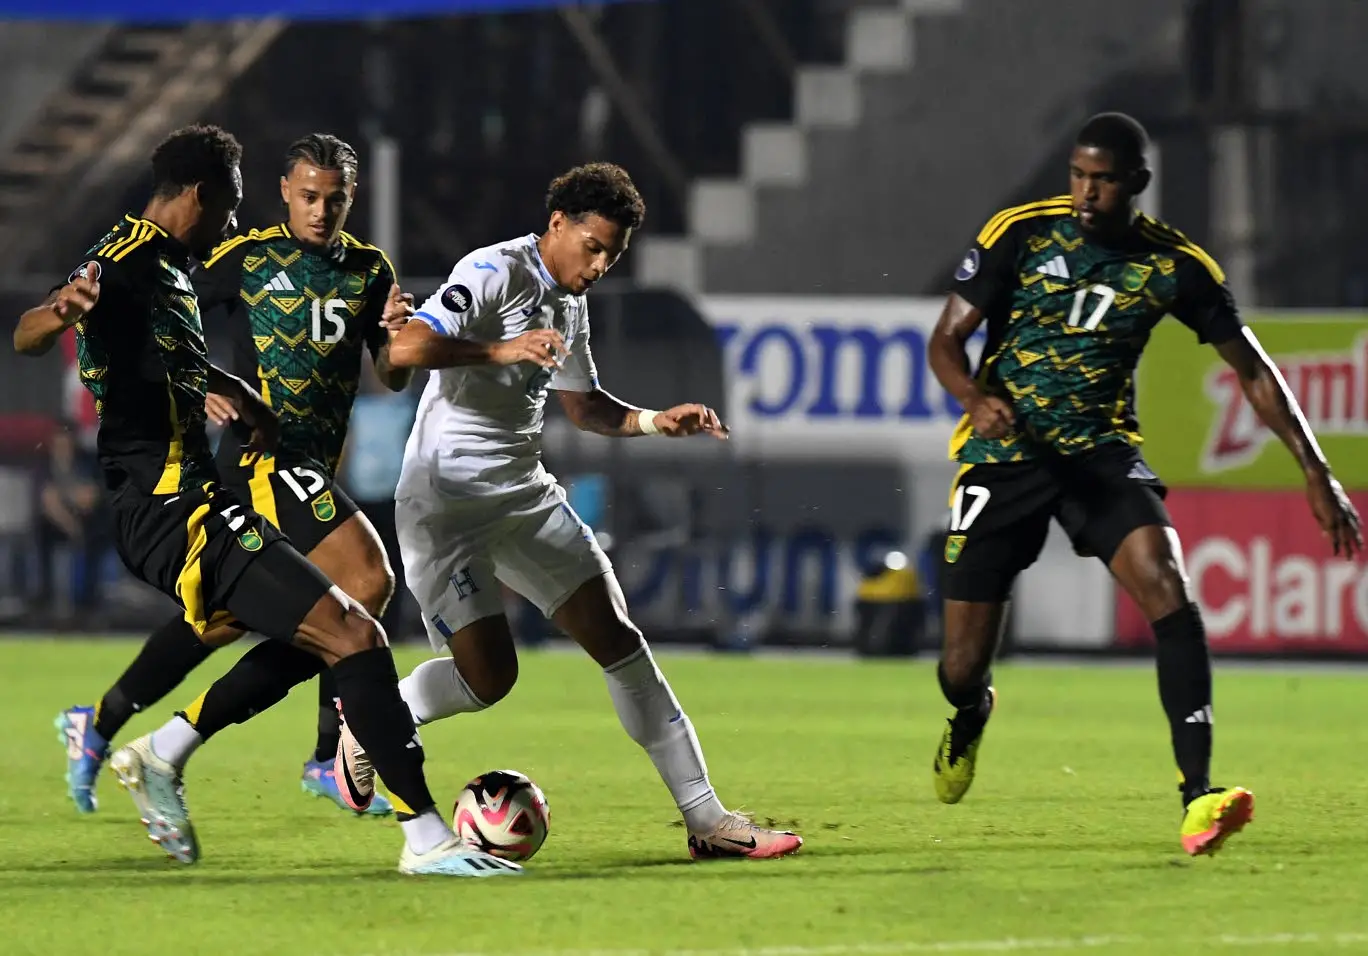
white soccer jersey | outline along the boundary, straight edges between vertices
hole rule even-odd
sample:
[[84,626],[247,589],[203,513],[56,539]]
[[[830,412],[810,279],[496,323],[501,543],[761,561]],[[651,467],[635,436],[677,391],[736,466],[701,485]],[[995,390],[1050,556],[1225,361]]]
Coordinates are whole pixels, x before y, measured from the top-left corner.
[[547,271],[537,248],[537,236],[531,235],[474,251],[457,263],[447,280],[422,306],[415,316],[441,334],[480,341],[507,341],[533,329],[554,328],[563,335],[568,352],[559,371],[546,370],[528,361],[511,366],[471,366],[436,370],[430,373],[407,444],[396,498],[422,496],[435,492],[444,497],[467,500],[505,497],[551,482],[540,461],[544,407],[547,389],[588,392],[598,386],[590,345],[586,297],[561,290]]

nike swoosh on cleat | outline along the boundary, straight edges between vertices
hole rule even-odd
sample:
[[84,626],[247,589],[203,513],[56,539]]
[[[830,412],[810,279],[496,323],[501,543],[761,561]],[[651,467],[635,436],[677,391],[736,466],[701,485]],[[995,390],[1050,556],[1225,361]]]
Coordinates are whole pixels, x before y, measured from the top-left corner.
[[745,849],[754,849],[757,845],[756,839],[752,836],[748,842],[736,840],[728,838],[723,838],[726,842]]

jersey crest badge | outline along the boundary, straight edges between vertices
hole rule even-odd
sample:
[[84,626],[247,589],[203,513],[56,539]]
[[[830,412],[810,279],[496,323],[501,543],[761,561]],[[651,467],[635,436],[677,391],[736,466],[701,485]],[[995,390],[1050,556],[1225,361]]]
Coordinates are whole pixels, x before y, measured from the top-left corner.
[[944,554],[946,563],[952,564],[956,562],[960,556],[964,545],[966,541],[966,536],[961,534],[947,536]]
[[1155,267],[1131,263],[1126,266],[1122,276],[1122,288],[1129,292],[1138,292],[1144,289]]
[[260,550],[264,543],[263,539],[257,531],[253,530],[249,530],[239,537],[239,544],[245,551],[254,552]]
[[331,521],[336,515],[336,508],[334,499],[330,490],[325,491],[311,502],[311,506],[316,519],[321,522]]

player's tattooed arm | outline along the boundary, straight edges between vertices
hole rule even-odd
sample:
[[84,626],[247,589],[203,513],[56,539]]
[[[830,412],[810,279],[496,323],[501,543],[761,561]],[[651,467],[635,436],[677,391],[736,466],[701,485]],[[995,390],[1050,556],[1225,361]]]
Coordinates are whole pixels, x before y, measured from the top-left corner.
[[374,358],[374,365],[377,376],[385,387],[392,391],[399,392],[407,388],[412,378],[412,367],[404,368],[396,367],[390,360],[390,344],[386,343],[379,349]]
[[13,342],[15,350],[21,354],[35,356],[46,354],[64,331],[75,325],[96,306],[100,293],[99,279],[86,278],[82,270],[78,270],[73,279],[64,286],[53,291],[43,303],[23,313],[14,331]]
[[[587,391],[557,390],[556,394],[567,416],[578,429],[612,437],[630,437],[652,434],[677,437],[706,433],[721,439],[729,438],[729,431],[714,410],[705,405],[694,403],[680,405],[661,411],[653,411],[626,404],[600,387]],[[650,415],[650,429],[643,427],[642,417]]]
[[402,391],[411,383],[413,367],[397,367],[391,360],[390,351],[392,342],[414,314],[414,298],[411,294],[402,292],[396,280],[390,287],[379,324],[386,337],[373,353],[376,375],[389,390],[397,392]]
[[413,321],[406,324],[389,342],[388,361],[396,369],[436,369],[476,365],[514,365],[524,361],[531,362],[552,371],[558,368],[565,351],[564,339],[559,332],[551,329],[536,329],[506,341],[482,341],[441,334],[423,321]]
[[961,405],[969,415],[975,432],[983,438],[1004,438],[1013,431],[1015,415],[1011,405],[999,397],[985,393],[971,374],[966,344],[983,321],[983,314],[979,309],[957,294],[952,293],[948,298],[930,340],[928,348],[928,362],[938,381]]
[[585,392],[569,391],[557,391],[556,394],[568,418],[578,429],[611,437],[627,437],[644,434],[640,429],[639,418],[642,409],[626,404],[601,388]]
[[1263,349],[1251,329],[1243,327],[1238,335],[1214,345],[1218,352],[1236,373],[1243,392],[1261,420],[1276,434],[1297,460],[1306,477],[1308,498],[1314,514],[1337,554],[1342,552],[1349,556],[1363,549],[1360,518],[1355,508],[1332,473],[1330,466],[1296,400],[1276,366]]

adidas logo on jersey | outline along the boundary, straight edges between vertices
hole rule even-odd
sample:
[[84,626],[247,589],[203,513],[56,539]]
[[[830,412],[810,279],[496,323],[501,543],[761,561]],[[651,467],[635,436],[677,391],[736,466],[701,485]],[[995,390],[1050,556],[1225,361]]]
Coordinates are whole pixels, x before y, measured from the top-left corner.
[[1038,273],[1060,278],[1069,278],[1070,274],[1065,260],[1062,255],[1058,255],[1048,261],[1038,266],[1036,270]]
[[286,272],[282,270],[275,275],[266,285],[266,289],[272,292],[291,292],[296,290]]

